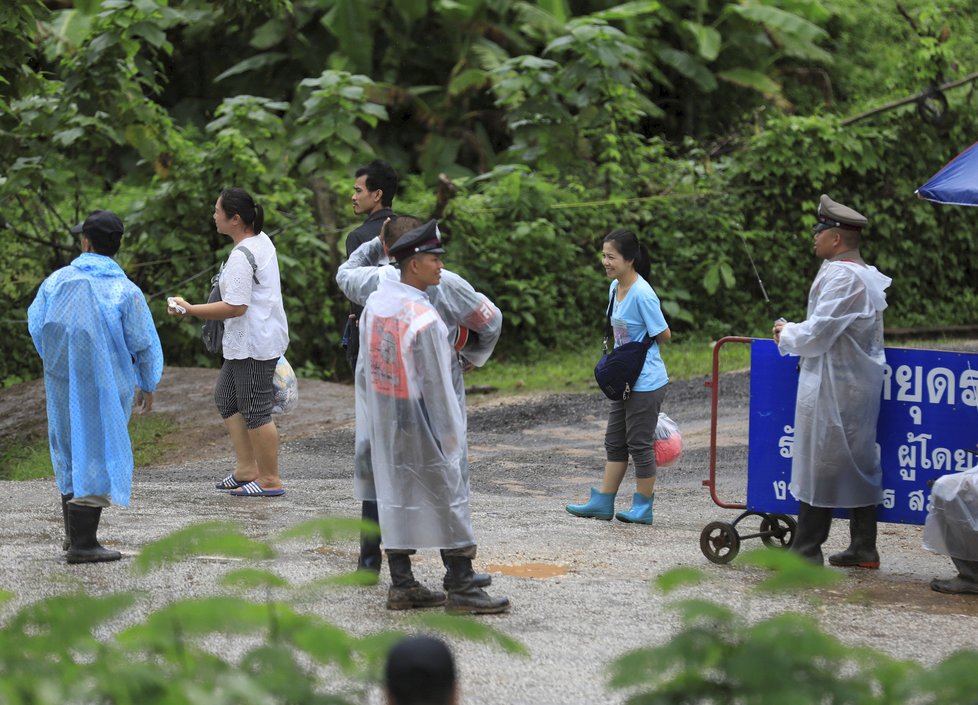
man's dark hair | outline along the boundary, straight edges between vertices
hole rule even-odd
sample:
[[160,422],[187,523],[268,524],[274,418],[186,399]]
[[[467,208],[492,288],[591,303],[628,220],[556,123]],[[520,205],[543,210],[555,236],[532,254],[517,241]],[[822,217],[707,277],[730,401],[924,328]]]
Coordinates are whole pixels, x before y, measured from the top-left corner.
[[381,205],[386,208],[390,208],[397,191],[398,183],[398,177],[396,172],[390,164],[382,160],[376,159],[356,170],[355,177],[366,176],[365,182],[368,190],[373,191],[382,190]]
[[121,244],[122,233],[116,234],[85,234],[92,246],[93,251],[97,254],[109,257],[113,257],[119,251]]
[[456,676],[453,656],[447,645],[440,639],[429,636],[420,635],[405,638],[394,646],[389,653],[385,669],[385,685],[395,705],[451,705],[455,687]]

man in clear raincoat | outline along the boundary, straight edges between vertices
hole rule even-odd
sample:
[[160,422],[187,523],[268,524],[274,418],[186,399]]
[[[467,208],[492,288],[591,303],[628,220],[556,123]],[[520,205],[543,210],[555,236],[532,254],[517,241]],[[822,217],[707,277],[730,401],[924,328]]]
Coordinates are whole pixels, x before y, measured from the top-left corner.
[[[354,486],[357,499],[376,499],[391,577],[387,606],[390,610],[445,605],[447,611],[459,613],[496,613],[509,609],[507,598],[491,598],[476,582],[472,564],[476,549],[469,505],[469,486],[462,467],[466,429],[464,411],[452,383],[451,367],[453,354],[447,329],[425,292],[442,280],[441,245],[436,224],[432,221],[403,235],[389,250],[400,268],[400,281],[384,278],[366,301],[360,324],[360,352],[356,373],[357,448],[369,448],[369,455],[358,452]],[[448,595],[423,587],[413,576],[410,556],[421,548],[441,548],[448,570],[446,581]]]
[[951,594],[978,594],[978,467],[966,471],[942,476],[935,481],[932,489],[930,507],[923,532],[923,544],[926,549],[950,557],[959,574],[949,579],[933,579],[929,585],[934,591]]
[[123,506],[129,505],[134,464],[127,426],[135,397],[140,414],[152,408],[152,395],[162,375],[163,359],[160,341],[144,295],[112,258],[119,248],[123,231],[122,221],[111,211],[94,211],[73,233],[80,234],[82,254],[68,266],[56,271],[44,281],[28,311],[29,332],[43,361],[51,458],[62,502],[66,533],[65,547],[68,564],[119,560],[121,553],[100,546],[96,534],[102,510],[113,501]]
[[776,322],[773,333],[782,355],[798,354],[801,358],[795,417],[795,433],[790,490],[800,504],[797,527],[791,549],[815,563],[823,564],[821,547],[829,534],[833,507],[850,509],[850,547],[829,557],[831,565],[878,568],[876,505],[883,500],[882,472],[875,443],[885,362],[883,339],[883,311],[887,307],[885,293],[892,280],[864,262],[859,252],[860,232],[868,221],[862,215],[822,194],[814,234],[814,253],[824,261],[810,289],[806,320],[799,323]]
[[[502,331],[502,313],[488,298],[474,289],[466,280],[455,273],[442,269],[440,283],[427,289],[428,298],[449,330],[448,336],[455,350],[451,358],[452,384],[465,420],[466,408],[463,372],[471,366],[483,366],[491,355]],[[338,269],[337,281],[344,294],[356,305],[362,306],[383,280],[399,281],[400,276],[396,268],[388,264],[388,251],[402,235],[422,225],[419,220],[410,216],[395,216],[382,225],[380,236],[360,245]],[[361,539],[361,550],[357,567],[379,571],[381,562],[380,537],[363,535]],[[368,500],[364,502],[364,518],[378,520],[376,503]],[[461,462],[463,476],[468,484],[469,474],[467,446],[463,444]],[[355,463],[369,462],[369,447],[358,445]],[[491,584],[491,575],[476,572],[476,581],[480,588]]]

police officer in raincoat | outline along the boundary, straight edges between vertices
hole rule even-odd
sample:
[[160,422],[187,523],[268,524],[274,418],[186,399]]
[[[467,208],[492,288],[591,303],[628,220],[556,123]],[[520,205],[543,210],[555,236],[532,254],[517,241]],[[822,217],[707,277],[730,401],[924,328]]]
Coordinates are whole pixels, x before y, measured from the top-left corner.
[[96,534],[102,510],[112,501],[125,507],[129,504],[134,463],[127,426],[135,397],[139,413],[146,413],[152,408],[152,395],[163,373],[163,356],[160,341],[144,295],[112,258],[121,245],[124,224],[114,212],[99,209],[72,231],[80,235],[82,254],[68,266],[54,272],[42,284],[28,311],[28,326],[33,342],[43,361],[51,459],[62,502],[66,534],[64,545],[68,564],[119,560],[121,553],[100,546]]
[[[457,353],[451,356],[452,384],[465,419],[466,410],[463,371],[470,366],[483,366],[489,359],[501,334],[502,314],[488,298],[474,289],[465,279],[443,268],[439,285],[427,287],[427,296],[449,330],[449,339]],[[356,305],[362,306],[383,280],[399,281],[400,276],[396,268],[388,264],[388,251],[402,235],[423,225],[418,219],[410,216],[392,216],[382,227],[380,236],[359,246],[338,269],[337,281],[344,294]],[[363,535],[362,539],[358,568],[380,571],[381,558],[380,537]],[[375,502],[365,501],[364,517],[377,521],[377,511]],[[462,447],[461,468],[467,484],[469,476],[467,447]],[[364,445],[357,447],[357,463],[369,462],[369,449]],[[491,585],[491,576],[485,573],[475,573],[479,588]]]
[[376,499],[391,577],[387,606],[390,610],[445,605],[446,594],[423,587],[413,576],[410,556],[421,548],[442,549],[447,568],[447,611],[458,613],[498,613],[509,608],[508,598],[493,598],[477,585],[472,565],[476,550],[469,505],[469,486],[462,468],[466,429],[464,410],[452,385],[451,364],[453,353],[447,329],[425,292],[442,280],[441,244],[436,224],[432,221],[403,235],[390,250],[400,269],[400,281],[384,279],[367,299],[360,323],[360,353],[356,370],[356,447],[369,447],[369,455],[355,466],[355,496],[361,500]]
[[799,323],[776,322],[772,333],[781,353],[801,356],[795,416],[795,433],[790,490],[800,504],[797,529],[790,549],[815,563],[823,564],[821,547],[829,534],[833,508],[849,508],[851,544],[845,551],[828,557],[831,565],[879,568],[879,556],[876,549],[877,505],[883,500],[882,471],[876,449],[876,435],[884,373],[883,312],[887,306],[885,292],[892,280],[864,262],[859,251],[861,231],[868,221],[864,216],[822,194],[814,234],[814,253],[824,261],[810,289],[806,320]]

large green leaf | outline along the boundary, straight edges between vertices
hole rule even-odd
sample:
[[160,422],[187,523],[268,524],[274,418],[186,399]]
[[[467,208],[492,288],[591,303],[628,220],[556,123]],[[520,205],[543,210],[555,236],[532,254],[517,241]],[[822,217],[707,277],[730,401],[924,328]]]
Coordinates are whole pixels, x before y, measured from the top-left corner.
[[736,68],[716,73],[717,77],[723,80],[736,85],[754,90],[772,99],[779,99],[782,94],[780,85],[763,73],[745,68]]
[[393,6],[408,25],[425,17],[428,10],[428,0],[393,0]]
[[657,12],[662,9],[662,4],[656,0],[633,0],[635,1],[625,3],[592,13],[588,17],[608,21],[617,21],[630,19]]
[[571,12],[568,6],[567,0],[537,0],[537,6],[546,12],[561,23],[567,22],[571,16]]
[[235,64],[217,76],[213,79],[218,82],[230,77],[274,65],[286,59],[287,55],[280,52],[264,52],[247,58]]
[[371,74],[373,60],[374,36],[372,27],[377,12],[370,3],[359,0],[336,0],[332,8],[322,18],[321,23],[338,41],[341,55],[351,61],[355,70],[365,74]]
[[817,25],[797,15],[775,7],[757,4],[728,4],[727,11],[737,14],[744,18],[791,36],[809,42],[814,42],[828,37],[828,32]]
[[716,89],[717,85],[714,74],[697,59],[686,52],[670,48],[666,48],[659,51],[659,59],[673,68],[682,75],[689,79],[705,92],[711,92]]
[[683,25],[693,36],[696,40],[698,53],[700,57],[709,62],[715,60],[719,53],[722,39],[720,34],[716,29],[694,22],[684,20]]

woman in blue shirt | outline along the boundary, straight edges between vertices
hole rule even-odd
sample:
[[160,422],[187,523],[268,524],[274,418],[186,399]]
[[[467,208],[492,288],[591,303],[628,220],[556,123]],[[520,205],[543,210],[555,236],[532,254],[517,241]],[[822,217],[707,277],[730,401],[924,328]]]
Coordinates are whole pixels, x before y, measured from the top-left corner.
[[[613,281],[610,287],[609,298],[613,297],[611,320],[615,347],[634,341],[641,341],[650,336],[656,339],[648,350],[642,371],[630,395],[626,400],[612,401],[605,438],[606,462],[600,491],[592,487],[590,500],[583,504],[566,506],[567,511],[576,516],[609,520],[614,516],[622,522],[650,524],[654,521],[652,507],[656,474],[654,438],[660,408],[665,395],[668,378],[658,345],[671,339],[671,332],[662,314],[659,299],[649,283],[650,265],[648,250],[631,230],[617,229],[604,237],[602,262],[607,274]],[[627,469],[629,454],[635,466],[636,484],[632,509],[614,514],[614,500]]]

